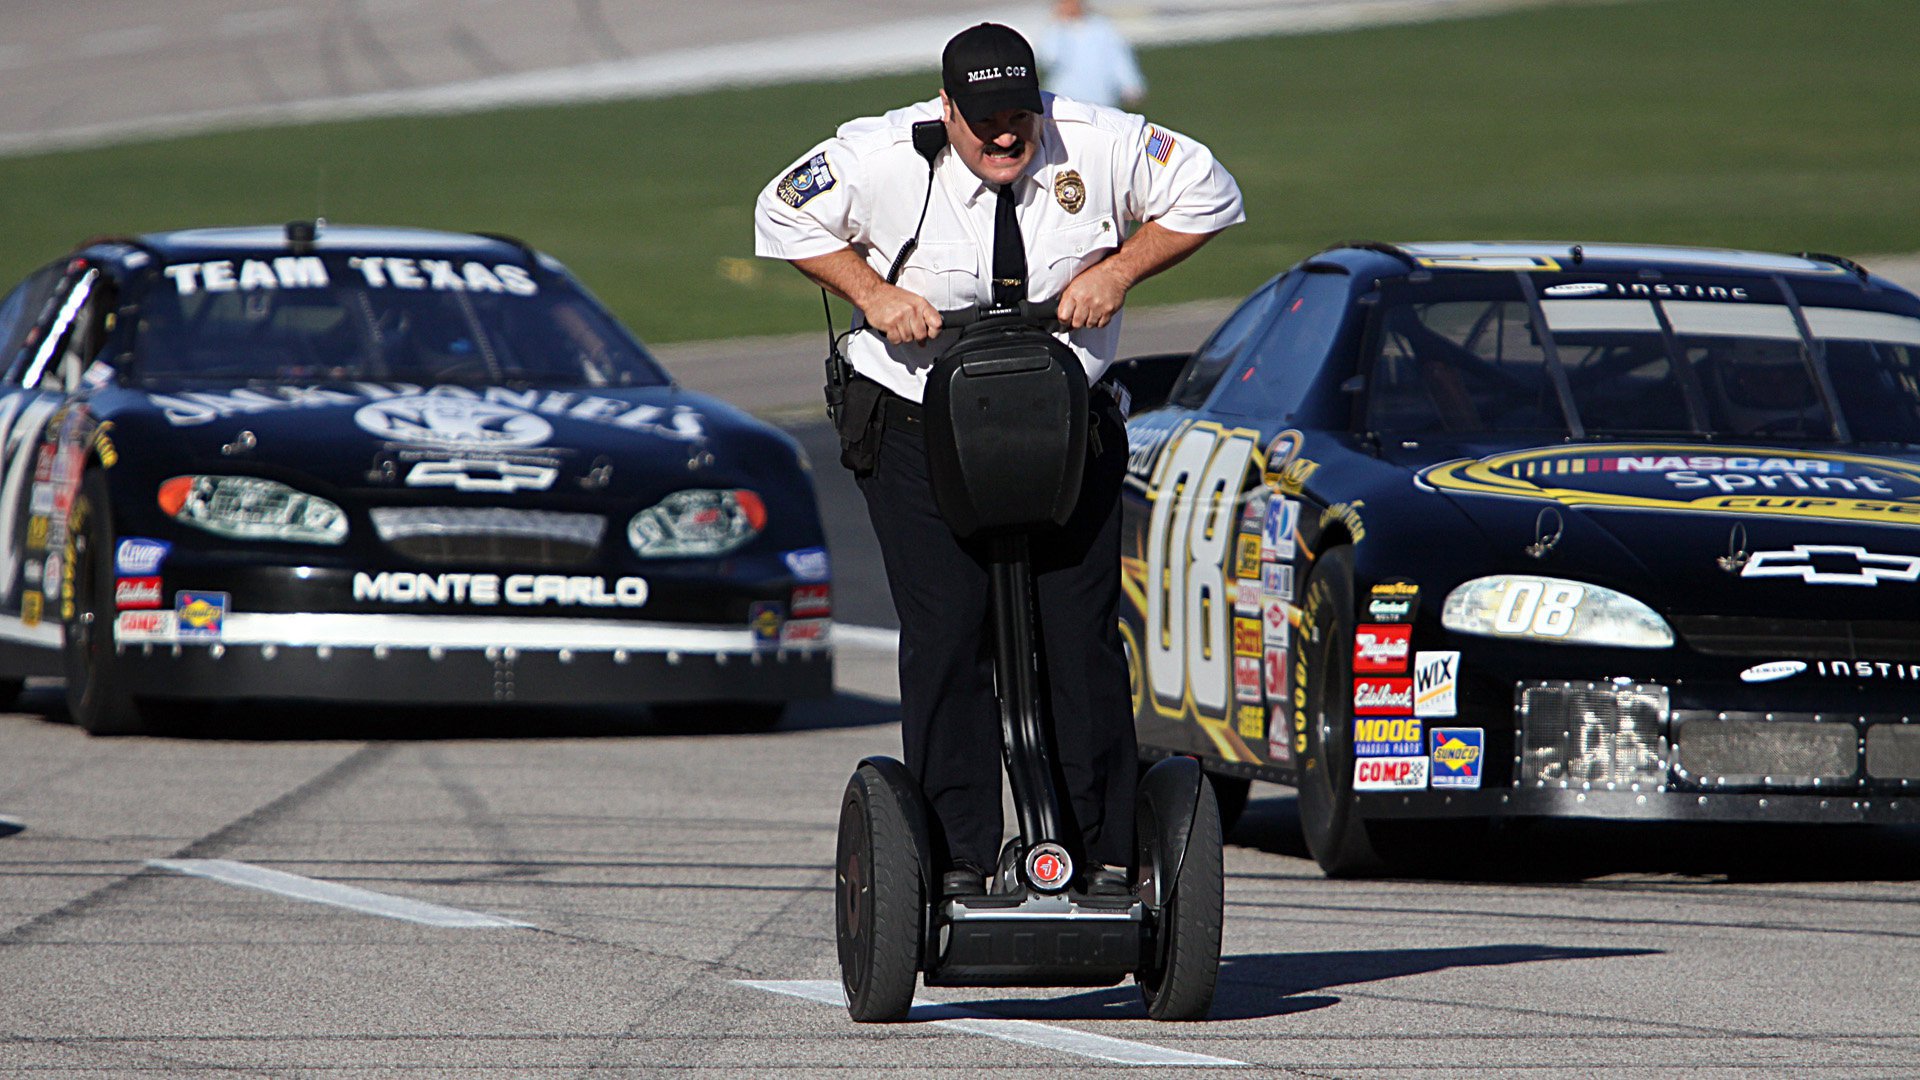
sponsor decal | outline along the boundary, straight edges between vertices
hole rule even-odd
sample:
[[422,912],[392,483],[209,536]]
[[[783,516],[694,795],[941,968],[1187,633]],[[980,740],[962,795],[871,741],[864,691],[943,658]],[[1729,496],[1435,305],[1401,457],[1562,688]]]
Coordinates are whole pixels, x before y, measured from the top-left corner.
[[471,573],[380,572],[355,572],[352,598],[357,602],[392,604],[447,604],[483,606],[505,605],[520,606],[571,606],[639,608],[647,602],[649,587],[644,577],[623,577],[610,580],[596,576]]
[[1129,452],[1127,471],[1129,476],[1145,480],[1150,474],[1159,451],[1183,428],[1180,424],[1169,420],[1164,414],[1151,414],[1146,417],[1130,420],[1127,425]]
[[1262,558],[1269,560],[1291,560],[1295,555],[1295,534],[1298,528],[1299,500],[1284,498],[1274,498],[1268,504],[1263,524],[1262,539]]
[[22,593],[22,609],[20,619],[23,626],[30,628],[40,625],[44,616],[44,595],[38,591],[29,590]]
[[1240,533],[1236,538],[1235,576],[1240,579],[1258,581],[1261,575],[1261,541],[1258,534],[1250,533]]
[[1417,610],[1419,587],[1412,582],[1404,579],[1393,579],[1376,584],[1370,590],[1366,607],[1367,618],[1372,622],[1386,624],[1411,623]]
[[192,295],[203,290],[210,293],[326,287],[331,283],[324,263],[318,256],[290,256],[266,260],[227,260],[176,264],[164,267],[162,273],[173,283],[179,295]]
[[1567,506],[1762,516],[1920,526],[1920,464],[1890,458],[1812,451],[1783,452],[1765,447],[1728,447],[1714,455],[1699,455],[1697,446],[1666,444],[1620,444],[1604,455],[1589,446],[1543,447],[1444,463],[1422,470],[1419,481],[1442,492],[1506,496],[1552,502]]
[[1244,499],[1240,522],[1242,531],[1257,533],[1261,530],[1267,508],[1271,499],[1271,493],[1263,487],[1248,492]]
[[[414,384],[361,382],[328,386],[279,385],[218,391],[189,391],[148,395],[173,427],[193,427],[229,417],[288,410],[364,406],[370,403],[420,400],[458,400],[510,409],[516,414],[540,414],[508,423],[505,416],[495,416],[485,434],[471,435],[457,413],[435,417],[450,430],[427,432],[436,438],[418,445],[463,451],[508,449],[529,443],[515,441],[535,429],[529,421],[555,415],[685,442],[706,436],[701,414],[687,406],[642,404],[562,390],[446,385],[427,387]],[[389,426],[409,436],[417,426],[400,407],[398,417],[374,416],[369,421],[382,428],[372,433],[384,437]],[[467,413],[476,427],[489,422],[487,415]],[[504,438],[493,428],[509,427]]]
[[1236,704],[1236,731],[1242,738],[1256,741],[1264,738],[1265,730],[1266,710],[1264,706],[1255,704]]
[[800,619],[826,616],[831,613],[830,586],[825,584],[797,585],[792,590],[790,600],[790,612],[793,618]]
[[43,550],[48,544],[49,528],[49,517],[37,515],[29,518],[26,539],[26,547]]
[[816,196],[833,188],[837,182],[826,153],[822,151],[798,165],[776,184],[776,195],[790,207],[799,208]]
[[783,646],[824,643],[829,639],[831,620],[826,618],[812,618],[808,619],[789,619],[780,628],[780,641]]
[[1359,717],[1354,720],[1353,750],[1356,757],[1401,757],[1424,754],[1426,748],[1423,734],[1424,724],[1422,720],[1408,717],[1392,718]]
[[1882,581],[1912,582],[1920,578],[1920,556],[1871,553],[1858,546],[1803,544],[1795,546],[1789,551],[1762,551],[1753,553],[1740,571],[1743,578],[1796,578],[1808,584],[1825,584],[1873,587]]
[[1295,581],[1294,568],[1289,564],[1283,563],[1263,564],[1262,576],[1263,590],[1268,598],[1289,602],[1294,599]]
[[1455,716],[1457,709],[1457,684],[1459,669],[1460,653],[1453,651],[1438,651],[1416,653],[1413,675],[1414,685],[1414,715],[1421,717],[1446,718]]
[[1360,677],[1353,680],[1353,705],[1355,713],[1361,715],[1410,715],[1413,710],[1412,678],[1404,677]]
[[1543,296],[1556,298],[1567,297],[1590,296],[1605,293],[1609,290],[1609,284],[1598,282],[1569,283],[1550,286],[1541,291]]
[[1406,671],[1410,648],[1411,626],[1369,625],[1362,624],[1355,629],[1353,668],[1354,673],[1393,673]]
[[1431,733],[1431,753],[1432,767],[1430,783],[1433,788],[1476,789],[1481,787],[1484,758],[1484,730],[1480,728],[1435,728]]
[[776,645],[781,639],[781,631],[784,620],[784,605],[776,601],[761,601],[750,604],[748,623],[756,646]]
[[1056,177],[1053,188],[1056,201],[1068,214],[1077,214],[1084,207],[1086,196],[1085,184],[1079,173],[1073,170],[1067,170]]
[[1259,655],[1253,656],[1234,656],[1235,701],[1257,705],[1262,703],[1262,661]]
[[158,577],[137,577],[133,578],[121,578],[116,581],[115,592],[116,609],[123,610],[160,608],[163,595],[162,579]]
[[799,580],[805,582],[824,582],[830,578],[830,563],[827,551],[823,548],[813,547],[784,553],[783,559],[789,571]]
[[514,463],[498,460],[423,460],[413,465],[406,477],[407,487],[449,487],[459,491],[505,493],[526,490],[546,490],[552,487],[560,471],[553,466]]
[[1282,703],[1287,699],[1287,676],[1289,661],[1289,651],[1284,648],[1268,648],[1265,653],[1263,670],[1265,695],[1269,702]]
[[1416,262],[1422,267],[1478,270],[1487,271],[1557,271],[1561,269],[1560,264],[1550,256],[1503,253],[1464,253],[1458,254],[1416,257]]
[[1256,587],[1258,582],[1240,579],[1230,579],[1228,584],[1233,596],[1233,608],[1235,615],[1259,618],[1262,614],[1262,592]]
[[1804,672],[1809,668],[1807,662],[1798,660],[1783,660],[1764,663],[1743,670],[1740,674],[1741,681],[1751,683],[1768,682],[1788,678]]
[[1263,638],[1262,622],[1257,619],[1236,617],[1233,622],[1233,646],[1235,655],[1257,657],[1262,654]]
[[360,272],[368,287],[462,292],[470,291],[532,296],[538,293],[537,283],[526,269],[512,264],[494,264],[490,270],[486,264],[469,261],[456,264],[450,260],[398,257],[352,257],[347,260],[349,266]]
[[391,399],[364,405],[355,414],[355,423],[365,431],[390,442],[446,448],[516,448],[542,445],[553,435],[550,423],[539,415],[514,406],[454,397],[416,397]]
[[172,611],[132,611],[119,613],[116,618],[116,638],[121,641],[152,641],[157,640],[172,641],[176,636],[176,613]]
[[1428,757],[1423,754],[1415,757],[1365,758],[1355,760],[1354,787],[1355,791],[1421,789],[1427,786]]
[[1286,705],[1273,706],[1269,715],[1267,732],[1268,744],[1268,759],[1274,763],[1290,763],[1293,759],[1292,749],[1288,737],[1286,720]]
[[1860,679],[1879,678],[1907,681],[1920,680],[1920,664],[1863,660],[1859,661],[1814,661],[1815,672],[1818,676],[1848,679]]
[[1263,643],[1269,647],[1276,646],[1284,647],[1290,644],[1290,605],[1284,600],[1268,595],[1263,601],[1262,622]]
[[200,592],[183,590],[176,594],[176,622],[178,635],[183,638],[217,638],[221,635],[225,616],[229,608],[230,594],[223,592]]

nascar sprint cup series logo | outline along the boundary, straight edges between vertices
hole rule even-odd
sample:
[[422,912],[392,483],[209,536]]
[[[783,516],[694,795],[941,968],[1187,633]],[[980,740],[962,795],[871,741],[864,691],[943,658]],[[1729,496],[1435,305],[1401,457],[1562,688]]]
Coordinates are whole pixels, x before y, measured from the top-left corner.
[[552,435],[551,425],[538,415],[507,404],[472,399],[429,395],[386,399],[363,406],[355,414],[355,421],[363,430],[391,442],[432,447],[466,449],[505,449],[531,447],[545,443]]

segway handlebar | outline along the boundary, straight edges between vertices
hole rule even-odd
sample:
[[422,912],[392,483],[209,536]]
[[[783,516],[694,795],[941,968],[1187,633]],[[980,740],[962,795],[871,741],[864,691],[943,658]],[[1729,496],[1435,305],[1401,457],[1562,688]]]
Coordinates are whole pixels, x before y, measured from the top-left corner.
[[993,319],[1015,319],[1037,323],[1050,323],[1057,319],[1058,301],[1056,297],[1042,301],[1022,301],[1015,305],[1000,306],[992,305],[978,305],[951,311],[940,311],[943,329],[960,329],[976,323]]

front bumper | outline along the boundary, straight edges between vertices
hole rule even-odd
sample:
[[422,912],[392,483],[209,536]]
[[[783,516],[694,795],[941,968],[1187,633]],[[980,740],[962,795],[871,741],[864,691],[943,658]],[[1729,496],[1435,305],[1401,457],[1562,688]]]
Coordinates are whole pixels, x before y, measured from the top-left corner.
[[832,652],[825,633],[806,641],[766,641],[744,628],[608,620],[301,613],[235,613],[227,615],[217,637],[182,636],[177,629],[146,635],[117,635],[115,665],[136,698],[185,700],[271,700],[413,704],[624,704],[705,701],[773,701],[826,697],[832,693]]
[[1354,800],[1359,813],[1367,819],[1509,818],[1540,817],[1636,821],[1804,824],[1896,824],[1920,822],[1920,796],[1847,794],[1643,792],[1525,789],[1410,793],[1355,793]]

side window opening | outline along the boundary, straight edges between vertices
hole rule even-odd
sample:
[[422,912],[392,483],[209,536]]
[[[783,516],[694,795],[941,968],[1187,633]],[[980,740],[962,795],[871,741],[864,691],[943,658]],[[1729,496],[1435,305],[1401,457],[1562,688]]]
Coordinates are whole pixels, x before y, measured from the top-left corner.
[[1203,407],[1222,377],[1235,365],[1250,346],[1259,339],[1280,306],[1281,298],[1292,293],[1295,279],[1289,276],[1271,283],[1254,294],[1221,325],[1195,355],[1170,397],[1170,403],[1186,408]]

